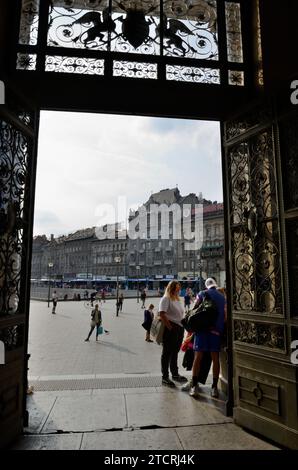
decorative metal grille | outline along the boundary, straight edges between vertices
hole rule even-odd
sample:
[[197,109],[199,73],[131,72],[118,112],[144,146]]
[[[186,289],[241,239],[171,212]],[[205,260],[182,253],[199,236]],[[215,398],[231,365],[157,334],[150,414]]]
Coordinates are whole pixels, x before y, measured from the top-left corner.
[[272,114],[270,107],[264,108],[257,108],[253,113],[249,113],[245,114],[239,119],[232,120],[226,123],[225,130],[225,139],[227,142],[234,138],[238,137],[246,132],[250,130],[258,127],[261,123],[271,122]]
[[113,75],[119,77],[142,78],[157,79],[157,64],[145,63],[134,62],[120,61],[113,61]]
[[[217,12],[216,0],[203,1],[201,0],[192,2],[177,0],[175,1],[164,1],[163,29],[164,43],[164,54],[172,56],[190,57],[194,58],[218,60]],[[157,30],[159,33],[160,24]]]
[[0,315],[18,313],[20,295],[21,279],[21,273],[23,261],[22,255],[24,246],[23,241],[24,213],[24,191],[27,175],[27,169],[28,145],[27,138],[20,132],[7,123],[3,121],[0,124],[0,218],[1,221],[0,228]]
[[17,61],[16,68],[20,70],[34,70],[36,69],[36,65],[37,55],[35,54],[22,53],[18,53],[17,56]]
[[106,50],[108,49],[109,36],[112,26],[108,5],[108,0],[103,2],[65,2],[57,1],[52,2],[49,18],[48,45],[52,46]]
[[228,81],[229,85],[242,86],[244,86],[244,72],[242,71],[229,70],[228,73]]
[[37,45],[38,33],[39,9],[40,0],[22,0],[21,18],[19,36],[19,44],[33,45]]
[[[241,68],[243,56],[240,3],[221,0],[68,0],[47,0],[49,7],[48,13],[44,8],[40,10],[40,15],[48,14],[48,31],[45,30],[45,17],[40,21],[43,25],[40,35],[50,48],[65,48],[65,52],[58,51],[65,60],[67,56],[66,48],[80,49],[79,57],[83,57],[83,52],[93,51],[91,58],[101,59],[104,54],[114,53],[120,55],[112,58],[124,62],[131,62],[128,58],[123,57],[124,54],[159,56],[166,65],[174,66],[173,58],[179,62],[183,59],[183,66],[188,67],[187,72],[178,71],[167,73],[166,78],[185,82],[218,84],[219,70],[223,72],[225,82],[232,86],[244,86],[244,72]],[[32,46],[29,51],[20,50],[16,68],[24,70],[35,70],[34,46],[37,45],[39,14],[39,0],[32,1],[24,0],[20,27],[20,43]],[[227,38],[227,58],[229,62],[238,63],[237,70],[222,70],[225,58],[219,55],[219,40],[224,40],[225,30]],[[69,65],[59,64],[50,70],[54,72],[69,72],[78,73],[76,62],[73,69]],[[158,79],[164,79],[164,65],[159,61],[156,68],[163,67]],[[148,74],[130,74],[125,76],[148,78]],[[218,16],[218,4],[226,16]],[[47,56],[57,57],[55,53],[50,54],[47,50]],[[137,58],[139,62],[144,64],[148,61]],[[198,67],[193,61],[199,60]],[[220,20],[221,37],[218,24]],[[45,62],[40,60],[39,67]],[[111,72],[108,66],[106,74]],[[95,56],[95,51],[101,55]],[[202,62],[206,61],[206,68]]]
[[17,349],[23,346],[24,338],[24,324],[20,324],[22,325],[16,325],[6,328],[0,329],[0,341],[2,341],[5,345],[5,349],[7,352],[12,350]]
[[235,341],[239,341],[244,343],[251,344],[268,348],[273,349],[285,350],[285,342],[284,327],[280,325],[269,325],[264,323],[258,322],[254,322],[239,320],[234,320],[234,337]]
[[157,30],[159,23],[159,7],[160,3],[159,0],[145,1],[138,2],[132,1],[124,1],[120,2],[112,0],[112,16],[114,31],[111,37],[111,50],[117,52],[124,52],[144,54],[160,54],[160,43]]
[[45,69],[48,72],[53,72],[72,73],[94,75],[104,75],[104,60],[100,59],[92,59],[73,57],[51,56],[46,56],[46,60]]
[[225,2],[226,16],[226,20],[227,42],[227,46],[228,62],[243,62],[242,34],[241,29],[241,12],[239,3],[231,2]]
[[273,142],[271,130],[267,130],[229,149],[230,196],[232,257],[234,261],[232,277],[233,281],[233,306],[236,311],[253,311],[282,314],[282,294],[280,264],[280,252],[279,229],[277,211],[275,169]]
[[188,82],[199,83],[216,84],[220,84],[220,73],[219,69],[202,68],[174,65],[167,65],[166,70],[166,76],[167,80],[172,80]]

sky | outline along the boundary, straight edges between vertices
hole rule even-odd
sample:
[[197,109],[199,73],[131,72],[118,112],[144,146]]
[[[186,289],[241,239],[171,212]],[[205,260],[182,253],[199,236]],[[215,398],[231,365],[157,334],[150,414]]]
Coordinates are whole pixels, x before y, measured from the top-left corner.
[[104,205],[110,205],[114,208],[118,206],[118,197],[122,196],[127,202],[127,206],[135,207],[147,201],[151,194],[162,189],[178,187],[182,195],[202,192],[204,198],[219,202],[223,200],[222,187],[220,137],[219,122],[159,118],[81,113],[42,111],[40,122],[35,202],[34,235],[60,236],[84,228],[102,225],[102,222],[114,222],[107,216],[105,220],[99,216]]

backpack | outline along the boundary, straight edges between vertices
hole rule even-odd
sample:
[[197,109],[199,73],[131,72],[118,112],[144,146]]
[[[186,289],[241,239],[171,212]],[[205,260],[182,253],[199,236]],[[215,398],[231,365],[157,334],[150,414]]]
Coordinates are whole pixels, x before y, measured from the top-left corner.
[[217,307],[214,301],[212,300],[207,292],[203,292],[203,299],[197,309],[193,310],[187,315],[183,318],[181,322],[184,327],[186,331],[190,331],[195,333],[203,331],[207,331],[214,327],[216,323],[218,315]]

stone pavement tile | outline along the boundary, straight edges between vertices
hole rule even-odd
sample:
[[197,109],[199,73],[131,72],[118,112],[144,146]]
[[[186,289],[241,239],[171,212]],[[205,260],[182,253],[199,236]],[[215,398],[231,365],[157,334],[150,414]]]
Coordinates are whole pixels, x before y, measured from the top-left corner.
[[152,393],[156,393],[156,388],[154,387],[140,387],[138,388],[129,388],[109,389],[94,389],[93,388],[92,395],[97,396],[99,396],[107,392],[107,391],[111,394],[120,394],[124,395],[129,394],[135,394]]
[[184,448],[188,450],[278,450],[277,448],[257,438],[246,432],[241,428],[232,423],[226,423],[228,424],[216,425],[206,425],[180,428],[176,430]]
[[126,399],[128,420],[128,427],[133,427],[150,426],[155,425],[165,427],[187,426],[204,424],[230,422],[233,420],[224,416],[222,412],[207,404],[193,399],[187,394],[177,390],[177,393],[141,394],[134,394],[126,395]]
[[26,435],[21,437],[10,449],[11,450],[79,450],[80,448],[82,438],[82,434],[78,433],[79,434],[55,435],[49,435],[45,436],[41,435],[35,436],[30,436]]
[[41,430],[56,400],[56,395],[51,396],[47,394],[41,396],[40,393],[35,393],[27,397],[27,405],[29,412],[29,424],[27,428],[25,428],[27,432],[34,433],[39,433]]
[[127,425],[124,395],[110,394],[107,392],[101,396],[85,396],[77,397],[67,396],[58,398],[47,421],[42,429],[42,433],[54,432],[60,430],[67,432],[80,432],[101,430],[117,428],[122,428]]
[[71,397],[78,397],[83,396],[92,395],[92,390],[60,390],[56,391],[38,391],[33,393],[43,396],[56,397],[68,396]]
[[170,429],[155,429],[153,430],[142,430],[124,431],[106,432],[88,433],[84,434],[81,449],[86,450],[132,450],[182,450],[182,447],[174,430]]
[[151,393],[156,393],[156,388],[154,387],[141,387],[137,388],[124,388],[123,391],[125,395],[130,394],[144,394],[148,393],[153,394]]
[[[96,378],[95,374],[89,374],[81,375],[83,374],[79,375],[55,375],[39,376],[38,380],[43,381],[65,380],[73,380],[90,379],[94,379]],[[29,377],[29,380],[37,380],[30,377]]]

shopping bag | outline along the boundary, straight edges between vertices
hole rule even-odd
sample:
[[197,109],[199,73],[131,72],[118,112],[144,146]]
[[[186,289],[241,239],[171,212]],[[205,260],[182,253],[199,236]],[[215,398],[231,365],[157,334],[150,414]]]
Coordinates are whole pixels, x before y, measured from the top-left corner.
[[98,326],[97,329],[97,335],[99,335],[103,334],[104,330],[102,326]]
[[157,344],[161,344],[163,341],[163,337],[165,326],[160,317],[159,316],[155,316],[153,320],[151,325],[150,334]]

